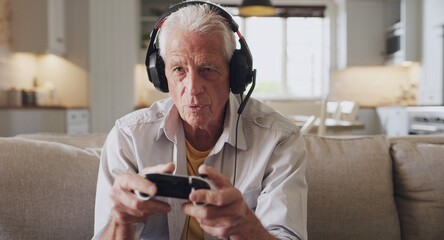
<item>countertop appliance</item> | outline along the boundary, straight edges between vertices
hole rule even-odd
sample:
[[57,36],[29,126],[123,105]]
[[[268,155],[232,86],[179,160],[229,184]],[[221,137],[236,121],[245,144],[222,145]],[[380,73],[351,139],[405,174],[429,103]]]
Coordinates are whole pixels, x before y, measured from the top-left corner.
[[408,121],[408,128],[409,134],[415,135],[434,134],[444,134],[444,106],[437,106],[423,107],[420,106],[416,107],[407,107]]

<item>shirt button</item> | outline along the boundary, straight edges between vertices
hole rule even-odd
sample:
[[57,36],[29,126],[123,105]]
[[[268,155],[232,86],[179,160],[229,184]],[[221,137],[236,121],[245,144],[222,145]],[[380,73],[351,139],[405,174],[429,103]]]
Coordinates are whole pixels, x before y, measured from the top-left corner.
[[257,123],[261,124],[261,122],[262,124],[264,119],[261,117],[257,117],[256,119]]
[[163,116],[163,114],[159,112],[159,114],[158,112],[156,116],[159,118],[162,118]]

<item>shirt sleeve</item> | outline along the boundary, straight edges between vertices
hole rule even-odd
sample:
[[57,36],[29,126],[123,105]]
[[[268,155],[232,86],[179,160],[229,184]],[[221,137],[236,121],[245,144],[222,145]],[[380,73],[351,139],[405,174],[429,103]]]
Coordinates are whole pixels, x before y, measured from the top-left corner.
[[266,229],[275,236],[282,239],[307,239],[307,185],[305,176],[306,160],[305,144],[302,136],[299,131],[295,131],[285,140],[278,143],[271,156],[265,174],[263,181],[263,189],[258,199],[256,214]]
[[[125,172],[130,173],[137,173],[137,167],[130,159],[134,159],[132,156],[130,136],[120,129],[119,128],[117,123],[110,132],[105,142],[101,155],[97,184],[95,207],[94,239],[97,239],[105,228],[110,218],[111,206],[111,201],[109,197],[109,193],[116,177],[120,174]],[[140,225],[137,229],[141,228]]]

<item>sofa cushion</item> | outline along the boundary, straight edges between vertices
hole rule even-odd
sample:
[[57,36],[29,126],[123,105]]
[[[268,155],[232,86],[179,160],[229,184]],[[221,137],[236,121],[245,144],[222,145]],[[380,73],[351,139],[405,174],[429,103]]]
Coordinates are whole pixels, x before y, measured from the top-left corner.
[[16,138],[0,138],[0,187],[1,191],[0,198],[0,239],[89,239],[93,236],[94,214],[94,203],[99,159],[96,153],[63,144]]
[[403,239],[444,239],[444,145],[436,144],[428,144],[409,142],[397,142],[392,147],[392,153],[394,162],[395,194],[401,225],[401,230]]
[[394,197],[393,186],[392,163],[389,150],[390,144],[384,136],[378,136],[340,139],[307,135],[305,137],[307,152],[307,170],[306,174],[308,186],[308,233],[309,239],[400,239],[400,227]]

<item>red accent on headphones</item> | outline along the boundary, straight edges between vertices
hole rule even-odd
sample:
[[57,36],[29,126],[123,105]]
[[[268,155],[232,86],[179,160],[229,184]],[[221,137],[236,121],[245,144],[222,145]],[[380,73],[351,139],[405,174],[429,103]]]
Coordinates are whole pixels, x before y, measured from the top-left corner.
[[161,28],[166,20],[168,18],[164,18],[158,25],[156,28],[157,30]]

